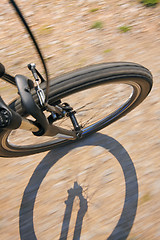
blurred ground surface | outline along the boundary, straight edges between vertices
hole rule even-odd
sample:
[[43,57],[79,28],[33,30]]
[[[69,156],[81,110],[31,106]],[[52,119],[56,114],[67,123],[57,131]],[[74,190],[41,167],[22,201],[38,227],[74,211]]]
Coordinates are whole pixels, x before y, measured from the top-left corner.
[[[160,239],[160,163],[159,159],[160,145],[160,104],[159,100],[160,66],[160,4],[155,8],[145,8],[136,1],[120,0],[110,0],[106,1],[98,0],[79,0],[63,1],[37,0],[33,1],[27,0],[18,1],[24,10],[26,16],[44,50],[51,76],[55,76],[77,68],[96,63],[115,61],[128,61],[140,63],[146,67],[152,72],[154,80],[153,89],[148,98],[135,110],[122,119],[102,131],[103,135],[94,135],[83,142],[47,153],[17,159],[7,159],[1,158],[0,165],[1,170],[0,179],[0,237],[5,240],[24,239],[59,239],[61,233],[64,237],[68,228],[68,239],[72,239],[75,227],[77,226],[76,234],[83,239],[107,239],[110,235],[110,239],[125,239],[129,233],[128,239],[134,239],[156,240]],[[36,62],[39,69],[41,69],[27,36],[24,32],[11,7],[5,0],[1,0],[0,21],[1,36],[0,41],[0,60],[6,67],[8,73],[30,74],[25,66],[30,62]],[[1,80],[0,85],[1,95],[9,102],[16,91]],[[103,24],[101,29],[92,29],[91,27],[97,20]],[[125,25],[130,27],[130,31],[123,33],[118,28]],[[66,201],[71,188],[72,195],[69,205]],[[64,216],[68,216],[71,209],[72,215],[71,219],[67,218],[63,221]],[[78,225],[76,219],[79,210]],[[138,199],[138,207],[136,212],[137,197]],[[68,215],[64,215],[67,207]],[[73,199],[73,208],[71,208]]]

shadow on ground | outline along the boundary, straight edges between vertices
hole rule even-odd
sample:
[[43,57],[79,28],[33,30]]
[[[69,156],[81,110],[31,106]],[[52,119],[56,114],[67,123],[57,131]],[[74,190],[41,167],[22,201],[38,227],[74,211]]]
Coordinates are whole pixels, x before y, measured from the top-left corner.
[[83,219],[87,211],[88,207],[87,199],[85,199],[82,193],[83,192],[83,188],[76,182],[74,182],[74,187],[68,190],[68,199],[65,201],[66,207],[64,216],[63,221],[60,237],[60,238],[58,239],[63,240],[67,239],[71,217],[73,205],[76,196],[79,198],[80,202],[79,210],[77,214],[76,222],[73,237],[73,239],[76,240],[80,239],[82,226],[83,224]]
[[[34,206],[38,190],[41,184],[48,172],[54,165],[58,161],[64,156],[72,150],[77,147],[90,146],[100,146],[108,150],[117,160],[122,168],[125,180],[125,198],[122,212],[120,216],[119,220],[117,224],[107,239],[110,240],[116,240],[121,239],[125,240],[128,236],[132,228],[136,213],[138,200],[138,186],[136,172],[132,161],[129,155],[122,145],[114,139],[108,136],[104,135],[100,133],[97,133],[81,141],[67,145],[63,147],[58,147],[48,153],[45,158],[41,161],[35,170],[24,192],[20,209],[19,218],[19,222],[20,234],[21,240],[37,240],[36,234],[34,230],[33,218],[33,214]],[[75,196],[78,196],[80,200],[80,208],[77,214],[77,218],[74,233],[73,240],[80,239],[81,230],[83,222],[83,218],[88,208],[87,202],[82,193],[82,188],[75,181],[73,189],[68,190],[68,202],[70,198],[70,205],[68,205],[66,200],[66,210],[64,216],[60,237],[59,239],[63,240],[67,239],[67,233],[69,228],[70,216],[71,214],[73,201]],[[63,227],[65,222],[65,228]]]

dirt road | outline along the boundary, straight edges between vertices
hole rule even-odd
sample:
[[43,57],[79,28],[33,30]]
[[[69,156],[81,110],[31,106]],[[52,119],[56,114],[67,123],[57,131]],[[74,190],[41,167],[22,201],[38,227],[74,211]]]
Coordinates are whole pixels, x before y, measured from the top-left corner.
[[[15,240],[19,239],[28,240],[78,239],[85,240],[123,239],[138,240],[160,240],[160,163],[159,159],[160,145],[160,46],[160,4],[155,8],[145,8],[137,1],[121,0],[95,1],[72,0],[67,2],[63,0],[55,1],[48,0],[22,1],[18,0],[45,53],[51,77],[77,68],[96,63],[116,61],[127,61],[140,63],[149,69],[153,74],[154,86],[148,98],[132,112],[122,119],[98,133],[81,142],[53,150],[49,152],[16,159],[0,159],[0,167],[1,171],[0,178],[0,235],[3,240]],[[26,65],[30,62],[37,62],[38,69],[41,69],[35,56],[34,50],[31,46],[29,40],[11,7],[5,0],[1,0],[0,23],[1,34],[0,41],[0,60],[12,74],[18,73],[29,74]],[[16,90],[1,81],[0,86],[1,95],[9,102]]]

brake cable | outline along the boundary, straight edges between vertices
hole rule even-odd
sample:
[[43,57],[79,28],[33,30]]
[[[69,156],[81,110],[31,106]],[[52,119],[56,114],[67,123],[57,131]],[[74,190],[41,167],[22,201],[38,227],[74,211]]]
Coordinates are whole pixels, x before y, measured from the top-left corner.
[[46,103],[48,102],[49,88],[49,77],[48,70],[46,64],[46,63],[42,54],[42,51],[41,51],[39,46],[38,45],[37,41],[31,30],[24,17],[16,2],[13,0],[9,0],[10,4],[11,3],[19,17],[28,33],[32,41],[39,56],[41,60],[42,64],[43,65],[46,77],[46,97],[45,99]]

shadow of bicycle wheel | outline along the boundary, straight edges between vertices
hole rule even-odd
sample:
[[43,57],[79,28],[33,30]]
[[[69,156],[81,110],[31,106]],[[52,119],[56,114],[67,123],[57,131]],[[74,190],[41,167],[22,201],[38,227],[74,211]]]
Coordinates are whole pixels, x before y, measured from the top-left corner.
[[[120,165],[122,169],[124,175],[125,181],[125,198],[122,211],[119,219],[115,227],[110,235],[107,239],[110,240],[116,240],[121,239],[125,240],[128,236],[131,230],[136,214],[137,207],[138,201],[138,185],[136,173],[133,163],[129,155],[122,145],[117,141],[111,137],[104,135],[100,133],[95,133],[95,134],[81,141],[76,142],[62,147],[58,147],[48,153],[44,159],[38,165],[30,179],[28,184],[24,192],[21,204],[19,215],[19,224],[20,234],[21,240],[37,240],[36,234],[34,229],[33,216],[33,212],[37,194],[41,184],[50,169],[64,156],[72,150],[78,147],[89,146],[100,146],[106,149],[116,158]],[[75,229],[74,236],[78,235],[80,240],[80,230],[82,226],[80,228]],[[67,239],[67,233],[64,238],[60,239]],[[62,229],[61,236],[63,232],[63,223],[62,225]],[[82,225],[82,217],[80,225]]]

